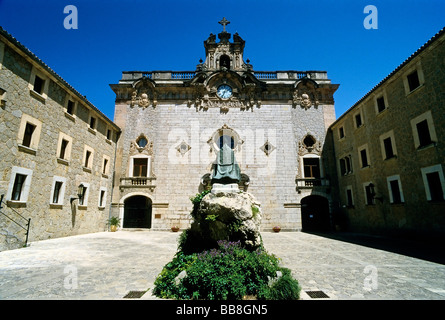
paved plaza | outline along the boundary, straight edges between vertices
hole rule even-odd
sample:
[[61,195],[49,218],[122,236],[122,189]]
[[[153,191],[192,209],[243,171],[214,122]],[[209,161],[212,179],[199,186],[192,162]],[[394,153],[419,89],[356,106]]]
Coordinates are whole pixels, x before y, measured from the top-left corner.
[[[0,299],[6,300],[17,299],[123,299],[125,295],[131,291],[147,291],[140,299],[156,299],[151,294],[154,280],[165,264],[171,260],[177,249],[177,239],[181,233],[130,230],[132,231],[105,232],[34,242],[27,248],[0,252]],[[317,299],[336,299],[341,300],[360,299],[412,299],[445,300],[445,265],[426,260],[329,237],[301,232],[283,232],[277,233],[263,232],[262,236],[266,250],[280,258],[283,266],[290,268],[302,287],[301,299],[313,301],[312,292],[322,291],[324,298]]]

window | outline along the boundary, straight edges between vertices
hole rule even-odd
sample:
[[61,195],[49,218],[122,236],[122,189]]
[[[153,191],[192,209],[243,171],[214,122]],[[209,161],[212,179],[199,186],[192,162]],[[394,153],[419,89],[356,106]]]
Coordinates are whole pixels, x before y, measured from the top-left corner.
[[339,128],[339,138],[341,139],[345,137],[345,133],[344,128],[343,126]]
[[365,168],[369,166],[370,165],[367,145],[366,145],[359,148],[359,159],[361,168]]
[[424,183],[426,195],[428,201],[443,201],[444,199],[445,181],[441,164],[433,166],[424,168],[421,169],[423,181]]
[[105,155],[103,155],[102,166],[102,175],[104,175],[105,176],[109,174],[109,166],[110,160],[109,156]]
[[92,155],[91,151],[87,150],[86,153],[85,157],[85,161],[84,166],[88,168],[90,167],[89,165],[90,161],[91,153]]
[[63,205],[66,183],[66,178],[62,177],[54,176],[53,179],[51,195],[50,202],[51,205]]
[[27,176],[23,174],[16,174],[13,187],[11,200],[18,201],[20,201],[25,180]]
[[355,115],[355,124],[356,128],[357,128],[361,127],[363,123],[362,122],[362,118],[360,113],[359,113]]
[[354,205],[353,198],[352,187],[350,186],[349,185],[346,189],[346,206],[349,207],[353,207]]
[[98,206],[101,208],[104,208],[106,205],[106,197],[107,191],[105,187],[101,187],[100,189],[99,200]]
[[141,137],[137,139],[137,144],[140,148],[144,148],[147,144],[148,142],[146,138],[145,137]]
[[148,159],[149,158],[134,158],[133,161],[133,177],[147,177]]
[[379,113],[385,110],[386,108],[386,106],[384,96],[382,96],[376,99],[377,106],[377,109],[378,113]]
[[68,114],[73,115],[74,111],[74,102],[70,100],[68,100],[67,107],[67,112]]
[[320,163],[319,158],[303,158],[304,176],[306,178],[320,178]]
[[432,143],[431,137],[429,132],[428,121],[426,120],[424,120],[416,124],[416,127],[420,145],[420,147],[426,146]]
[[389,137],[383,140],[384,148],[386,156],[386,159],[390,159],[390,158],[394,157],[393,147],[392,146],[391,137]]
[[88,187],[83,184],[82,189],[82,194],[80,198],[79,199],[79,205],[86,205],[87,201],[86,203],[86,197],[88,189]]
[[380,136],[380,142],[382,153],[382,158],[385,160],[393,158],[397,156],[397,152],[395,143],[394,132],[393,130],[390,131]]
[[415,72],[410,73],[407,77],[408,84],[409,90],[409,91],[413,91],[415,89],[420,86],[420,82],[417,70],[413,71]]
[[42,94],[43,92],[45,82],[42,78],[37,75],[36,74],[34,81],[33,90],[39,94]]
[[8,187],[8,192],[6,196],[7,200],[15,201],[23,203],[26,203],[29,193],[31,182],[32,175],[33,171],[29,169],[13,166],[11,170],[11,176],[10,181]]
[[431,201],[439,201],[444,199],[443,195],[443,191],[440,179],[439,172],[433,172],[431,173],[427,173],[426,176],[430,193]]
[[24,152],[31,153],[35,155],[38,147],[42,125],[42,122],[26,114],[22,114],[22,116],[17,138],[17,142],[19,150]]
[[368,182],[364,184],[365,194],[365,204],[368,205],[374,205],[375,203],[374,196],[376,195],[372,192],[376,192],[373,189],[372,183]]
[[400,178],[397,174],[396,176],[392,176],[387,178],[387,184],[388,186],[390,203],[398,204],[404,202],[404,200]]
[[54,203],[58,203],[59,201],[60,191],[62,187],[63,183],[63,182],[60,181],[56,181],[54,187],[53,193],[53,197],[52,202]]
[[411,124],[413,133],[414,143],[416,149],[421,149],[427,146],[432,145],[437,142],[437,138],[434,125],[431,111],[429,111],[411,120]]
[[29,147],[31,146],[31,142],[32,136],[36,128],[36,126],[28,122],[27,121],[25,128],[22,144],[24,146]]
[[93,161],[94,149],[86,145],[85,144],[84,155],[83,164],[84,170],[86,169],[90,169],[88,170],[85,171],[91,171],[93,165]]
[[408,95],[424,84],[424,76],[420,62],[417,63],[417,64],[410,69],[406,71],[403,77],[403,82],[406,96],[407,95]]
[[64,159],[65,159],[65,155],[66,151],[69,141],[64,139],[62,139],[61,145],[60,149],[59,158]]
[[94,130],[96,125],[96,118],[92,117],[90,117],[90,122],[89,127]]
[[340,169],[341,175],[347,175],[352,173],[352,159],[351,155],[349,155],[340,159]]
[[111,130],[109,129],[107,129],[106,138],[107,140],[111,140]]

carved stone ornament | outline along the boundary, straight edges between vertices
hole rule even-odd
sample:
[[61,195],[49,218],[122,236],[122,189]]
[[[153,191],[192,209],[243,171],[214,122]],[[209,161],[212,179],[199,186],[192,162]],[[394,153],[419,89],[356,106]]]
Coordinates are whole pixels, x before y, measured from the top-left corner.
[[176,148],[177,151],[181,153],[181,155],[183,155],[187,153],[191,148],[191,146],[189,145],[183,140]]
[[150,156],[153,156],[153,142],[149,141],[145,136],[144,134],[140,134],[139,137],[130,143],[130,149],[129,151],[130,155],[143,154]]
[[322,147],[321,142],[317,141],[314,137],[308,134],[302,140],[298,142],[298,155],[302,156],[310,153],[313,154],[321,155],[322,149]]
[[141,93],[138,97],[138,91],[136,90],[134,91],[133,91],[130,105],[133,107],[134,105],[138,105],[140,107],[145,109],[147,107],[151,105],[154,107],[152,108],[156,107],[156,95],[157,94],[153,93],[153,101],[150,100],[148,93],[145,92]]
[[318,107],[319,103],[319,102],[316,97],[316,92],[312,92],[305,88],[301,88],[303,89],[296,89],[293,94],[293,105],[294,107],[298,105],[302,108],[306,110],[308,110],[313,104],[316,109]]

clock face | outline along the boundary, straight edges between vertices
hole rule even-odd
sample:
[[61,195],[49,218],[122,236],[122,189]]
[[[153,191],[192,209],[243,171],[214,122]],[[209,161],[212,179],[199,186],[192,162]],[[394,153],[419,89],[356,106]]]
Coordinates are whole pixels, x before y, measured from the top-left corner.
[[229,86],[224,84],[220,86],[219,86],[217,90],[217,94],[220,98],[225,99],[227,99],[231,97],[232,95],[232,88]]

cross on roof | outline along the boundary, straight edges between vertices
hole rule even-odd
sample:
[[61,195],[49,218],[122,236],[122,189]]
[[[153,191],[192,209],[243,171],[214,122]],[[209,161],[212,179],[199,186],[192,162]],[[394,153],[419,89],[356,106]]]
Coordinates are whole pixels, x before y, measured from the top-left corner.
[[223,32],[226,32],[226,25],[230,24],[230,20],[229,22],[224,16],[223,19],[221,21],[217,22],[223,26]]

